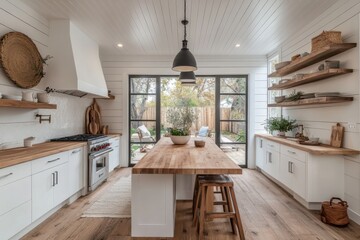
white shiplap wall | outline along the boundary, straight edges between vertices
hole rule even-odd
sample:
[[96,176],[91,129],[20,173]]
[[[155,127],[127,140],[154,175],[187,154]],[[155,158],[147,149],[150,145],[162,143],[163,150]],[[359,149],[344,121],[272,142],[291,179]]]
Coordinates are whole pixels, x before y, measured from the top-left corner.
[[[174,56],[132,56],[123,57],[115,56],[101,56],[103,69],[108,86],[108,89],[112,91],[116,98],[114,101],[103,100],[99,101],[102,109],[103,117],[103,123],[108,124],[111,132],[121,132],[124,134],[122,148],[122,166],[127,166],[128,162],[128,76],[133,74],[144,75],[176,75],[176,72],[171,70],[171,66]],[[202,75],[222,75],[249,74],[249,107],[250,111],[249,122],[249,148],[248,161],[249,167],[254,167],[254,141],[253,137],[254,133],[263,131],[262,124],[266,118],[266,60],[265,56],[229,57],[220,56],[214,57],[196,56],[199,70],[195,74]]]
[[[283,115],[296,119],[305,126],[305,133],[311,137],[320,137],[321,142],[326,143],[330,143],[331,127],[338,122],[345,126],[345,134],[344,147],[360,150],[360,102],[359,97],[360,91],[359,82],[359,46],[353,49],[330,58],[333,60],[340,60],[342,67],[355,69],[353,73],[320,81],[306,85],[295,87],[296,91],[313,92],[340,92],[347,96],[353,96],[355,101],[348,103],[318,106],[286,108],[283,109]],[[310,52],[311,48],[311,38],[318,35],[324,30],[336,30],[341,31],[345,42],[354,42],[359,44],[359,21],[360,5],[359,1],[339,1],[316,19],[297,33],[296,35],[281,46],[281,59],[284,61],[289,60],[293,55],[306,51]],[[345,178],[345,198],[351,207],[349,213],[352,219],[360,223],[360,156],[351,157],[345,155],[345,174],[333,177]],[[320,63],[298,71],[297,73],[307,73],[315,70]],[[287,90],[283,93],[288,94],[292,90]]]
[[[0,108],[0,148],[22,146],[24,138],[32,136],[36,137],[36,143],[43,142],[51,138],[80,133],[84,131],[84,113],[87,106],[91,104],[91,100],[78,98],[59,94],[51,94],[50,102],[58,105],[58,110],[36,110],[24,109]],[[48,21],[19,1],[12,1],[0,0],[0,36],[12,31],[19,31],[29,36],[35,43],[43,57],[47,55],[48,35]],[[22,89],[18,87],[9,80],[1,68],[0,73],[0,93],[16,95],[21,95],[21,91],[37,91],[45,89],[49,80],[45,78],[41,81],[39,85],[32,89]],[[51,124],[47,123],[40,124],[35,117],[36,113],[53,115]]]

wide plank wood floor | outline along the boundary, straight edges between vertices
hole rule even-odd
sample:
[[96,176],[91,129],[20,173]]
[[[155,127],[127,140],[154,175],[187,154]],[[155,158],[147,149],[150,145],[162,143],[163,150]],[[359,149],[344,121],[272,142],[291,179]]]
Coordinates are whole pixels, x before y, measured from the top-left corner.
[[[342,239],[347,240],[360,239],[360,226],[352,222],[348,227],[344,228],[331,227],[322,223],[319,219],[319,211],[308,211],[298,203],[279,187],[257,171],[244,169],[242,175],[234,176],[236,194],[245,232],[246,239],[275,240],[299,240]],[[120,178],[131,174],[131,168],[122,168],[114,172],[106,183],[93,193],[78,200],[69,206],[65,206],[32,231],[22,238],[25,239],[53,239],[106,240],[120,240],[131,239],[131,219],[103,218],[81,218],[81,214],[104,192],[116,181]],[[191,201],[178,201],[177,205],[175,239],[197,239],[197,234],[191,223]],[[238,236],[232,234],[230,225],[226,220],[219,219],[206,223],[206,239],[222,240],[233,239],[239,239]]]

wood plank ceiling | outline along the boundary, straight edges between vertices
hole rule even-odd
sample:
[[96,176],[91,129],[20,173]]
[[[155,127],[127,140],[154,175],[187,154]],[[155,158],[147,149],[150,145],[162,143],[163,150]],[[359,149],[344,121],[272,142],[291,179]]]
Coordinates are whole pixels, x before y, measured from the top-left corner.
[[[189,20],[188,31],[189,48],[196,55],[263,55],[269,53],[336,2],[335,0],[204,0],[188,0],[187,16]],[[177,0],[44,0],[21,0],[26,4],[48,19],[59,18],[69,18],[81,29],[99,43],[101,54],[142,55],[175,55],[181,47],[181,41],[183,37],[183,28],[180,22],[183,17],[183,0]],[[125,46],[121,50],[115,46],[120,42]],[[237,43],[242,45],[238,48],[234,48]]]

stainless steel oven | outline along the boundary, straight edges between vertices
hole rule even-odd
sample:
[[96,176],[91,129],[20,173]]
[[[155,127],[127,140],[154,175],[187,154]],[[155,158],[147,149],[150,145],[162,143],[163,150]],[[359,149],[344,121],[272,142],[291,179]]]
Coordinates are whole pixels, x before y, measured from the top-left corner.
[[113,149],[109,148],[108,149],[90,154],[88,159],[89,163],[89,179],[88,187],[89,185],[89,191],[92,191],[97,188],[100,184],[106,180],[109,174],[109,154],[112,150]]

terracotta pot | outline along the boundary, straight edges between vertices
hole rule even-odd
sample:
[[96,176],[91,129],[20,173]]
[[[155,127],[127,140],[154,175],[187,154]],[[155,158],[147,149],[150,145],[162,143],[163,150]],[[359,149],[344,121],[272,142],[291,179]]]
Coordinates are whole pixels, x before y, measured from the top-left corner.
[[184,145],[188,143],[191,137],[190,135],[186,136],[170,136],[171,139],[174,144],[179,145]]

